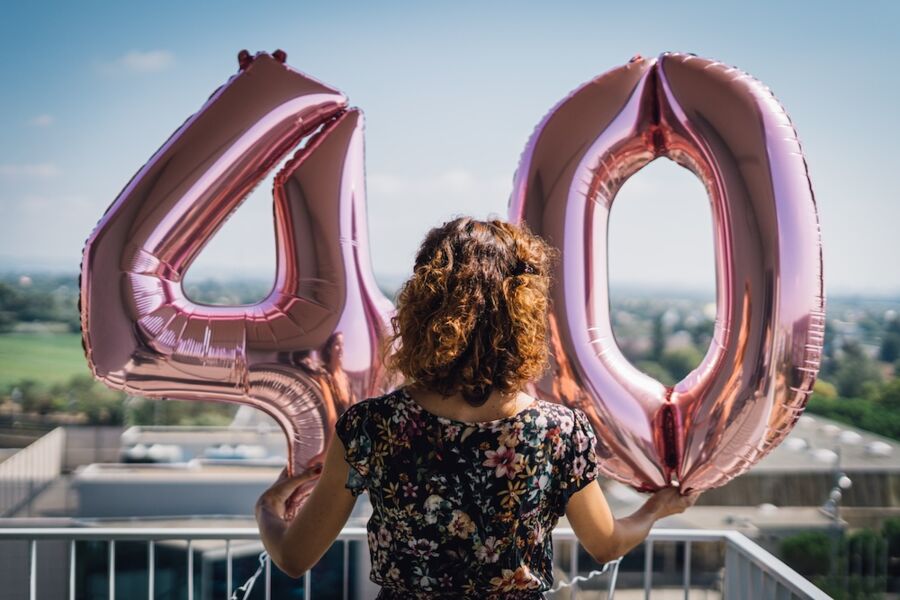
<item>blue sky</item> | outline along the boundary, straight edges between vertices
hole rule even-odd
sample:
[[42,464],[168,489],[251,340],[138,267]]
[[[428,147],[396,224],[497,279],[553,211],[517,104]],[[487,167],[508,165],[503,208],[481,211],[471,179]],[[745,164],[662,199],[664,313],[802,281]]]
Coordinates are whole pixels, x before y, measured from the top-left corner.
[[[161,144],[236,68],[236,51],[286,49],[290,64],[344,91],[367,114],[366,151],[370,229],[374,270],[380,279],[391,280],[409,273],[414,251],[428,228],[458,214],[505,216],[513,172],[530,131],[553,104],[585,80],[627,61],[635,53],[652,56],[667,50],[691,52],[739,67],[770,86],[793,120],[807,158],[822,221],[826,287],[830,293],[900,293],[900,210],[896,142],[900,140],[899,3],[847,3],[595,2],[540,3],[296,3],[236,2],[181,3],[37,2],[4,7],[0,28],[3,68],[0,111],[0,269],[50,267],[77,270],[84,240],[123,186]],[[711,224],[704,190],[692,174],[665,161],[657,161],[626,183],[612,211],[610,239],[612,283],[707,288],[714,285]],[[261,185],[204,251],[193,268],[196,274],[271,276],[274,267],[270,192]]]

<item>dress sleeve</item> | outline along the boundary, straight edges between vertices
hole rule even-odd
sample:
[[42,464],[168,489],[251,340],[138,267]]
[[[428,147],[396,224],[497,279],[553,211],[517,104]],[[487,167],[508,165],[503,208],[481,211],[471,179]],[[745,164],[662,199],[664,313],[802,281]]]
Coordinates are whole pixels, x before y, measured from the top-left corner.
[[587,417],[581,409],[573,408],[573,425],[559,470],[560,475],[558,503],[556,508],[558,516],[563,516],[569,499],[574,493],[580,490],[596,479],[599,474],[599,467],[597,453],[597,440],[596,435]]
[[344,445],[344,457],[350,467],[345,487],[350,490],[354,497],[368,489],[369,471],[369,462],[372,446],[369,423],[369,400],[351,405],[335,422],[335,433]]

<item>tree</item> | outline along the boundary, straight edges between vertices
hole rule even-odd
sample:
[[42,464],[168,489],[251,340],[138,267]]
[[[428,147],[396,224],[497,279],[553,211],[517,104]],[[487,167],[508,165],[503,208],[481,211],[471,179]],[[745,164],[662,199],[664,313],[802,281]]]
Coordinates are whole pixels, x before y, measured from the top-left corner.
[[651,339],[652,341],[651,360],[658,361],[661,359],[665,345],[665,334],[662,313],[658,313],[653,318]]
[[837,388],[831,383],[822,379],[817,379],[814,384],[814,392],[823,398],[833,399],[838,397]]
[[102,424],[117,425],[123,423],[125,394],[121,391],[111,389],[99,382],[89,375],[75,375],[65,382],[54,385],[51,390],[54,395],[64,400],[65,407],[72,411],[83,413],[91,424]]
[[826,533],[818,531],[807,531],[783,539],[780,545],[781,558],[796,571],[808,578],[818,575],[827,575],[831,572],[833,551],[833,541]]
[[842,348],[842,355],[839,360],[832,379],[836,385],[841,396],[848,398],[863,397],[866,391],[866,383],[879,384],[882,379],[881,373],[874,361],[867,356],[860,345],[855,342],[846,342]]
[[29,379],[23,379],[11,387],[10,394],[20,405],[23,411],[29,413],[35,413],[44,415],[64,409],[64,403],[45,385],[40,382]]
[[699,365],[704,356],[695,348],[691,347],[685,347],[665,352],[662,356],[659,362],[664,369],[671,374],[675,381],[679,381]]
[[646,374],[652,377],[664,385],[673,385],[676,381],[669,372],[663,366],[656,362],[652,361],[640,361],[635,366]]
[[896,576],[900,575],[900,517],[892,517],[885,519],[882,525],[882,535],[886,542],[891,574]]
[[883,408],[900,412],[900,379],[895,378],[881,386],[878,395],[878,401]]
[[900,333],[895,333],[891,332],[884,335],[879,352],[879,359],[883,361],[892,363],[900,357]]

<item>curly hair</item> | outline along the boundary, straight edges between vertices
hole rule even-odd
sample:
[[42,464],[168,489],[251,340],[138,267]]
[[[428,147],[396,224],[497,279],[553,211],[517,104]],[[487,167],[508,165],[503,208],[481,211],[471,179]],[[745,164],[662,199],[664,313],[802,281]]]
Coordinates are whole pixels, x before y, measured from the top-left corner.
[[416,382],[445,396],[460,393],[473,407],[482,405],[494,389],[507,393],[517,391],[544,372],[548,365],[547,322],[551,268],[558,251],[523,225],[514,225],[498,220],[480,221],[461,216],[429,231],[417,253],[413,276],[399,289],[396,312],[391,321],[393,332],[386,341],[387,368],[403,374],[408,382]]

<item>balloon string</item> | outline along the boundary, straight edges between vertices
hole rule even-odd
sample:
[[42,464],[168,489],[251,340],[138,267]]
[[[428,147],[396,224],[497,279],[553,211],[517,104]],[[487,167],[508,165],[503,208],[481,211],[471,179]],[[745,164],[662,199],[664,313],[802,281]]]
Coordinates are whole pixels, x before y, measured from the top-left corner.
[[[259,565],[255,573],[248,578],[243,584],[234,590],[229,600],[246,600],[251,592],[256,581],[263,572],[268,556],[266,551],[262,551],[259,556]],[[620,558],[604,564],[601,569],[589,572],[587,576],[577,576],[567,582],[561,582],[555,587],[547,592],[553,594],[565,588],[571,587],[577,583],[582,582],[587,582],[606,573],[613,566],[617,569],[622,559]],[[243,592],[243,597],[238,599],[238,592]]]
[[[262,551],[259,556],[259,565],[255,573],[248,578],[245,583],[235,589],[229,599],[230,600],[247,600],[255,582],[262,573],[265,567],[268,556],[267,551]],[[238,592],[243,592],[243,598],[238,598]]]
[[[577,583],[589,581],[604,574],[612,568],[614,568],[614,572],[617,570],[622,558],[618,558],[616,560],[605,563],[600,570],[591,570],[587,576],[577,576],[567,582],[561,582],[555,587],[546,593],[554,594],[562,589],[571,587]],[[610,592],[614,592],[615,576],[610,587]]]

